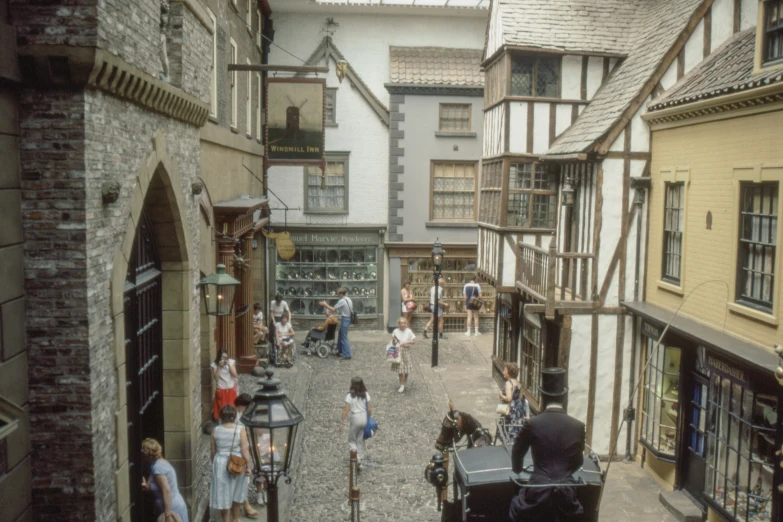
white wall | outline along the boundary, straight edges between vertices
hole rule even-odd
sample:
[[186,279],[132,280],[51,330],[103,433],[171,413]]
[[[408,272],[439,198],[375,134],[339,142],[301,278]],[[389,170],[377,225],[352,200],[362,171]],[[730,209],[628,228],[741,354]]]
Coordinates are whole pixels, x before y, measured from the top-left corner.
[[[600,290],[609,268],[612,256],[620,238],[622,218],[622,200],[621,196],[623,183],[623,159],[607,159],[602,162],[603,176],[602,195],[603,199],[602,214],[602,225],[600,233],[600,256],[599,254],[596,286]],[[605,305],[610,306],[615,306],[617,302],[617,271],[616,269],[607,295]]]
[[741,31],[757,25],[758,4],[758,0],[741,0]]
[[510,152],[526,153],[527,149],[527,113],[529,104],[526,102],[509,102],[510,116]]
[[[724,42],[733,35],[734,0],[714,0],[711,9],[711,52],[713,52]],[[752,25],[755,25],[755,21]]]
[[571,55],[567,55],[562,58],[562,85],[561,94],[563,99],[567,99],[576,100],[580,99],[581,91],[581,78],[582,56]]
[[603,57],[598,57],[590,56],[588,62],[586,88],[587,99],[591,100],[602,84],[603,78]]
[[534,103],[533,138],[533,153],[542,154],[546,152],[549,147],[550,109],[550,103]]
[[589,397],[590,356],[591,348],[591,326],[592,320],[590,315],[573,315],[572,320],[572,331],[571,346],[569,355],[568,374],[569,391],[568,402],[568,414],[586,423],[588,397]]
[[504,148],[505,134],[505,124],[506,120],[505,116],[506,106],[502,103],[497,105],[483,114],[483,157],[489,157],[501,154]]
[[[378,98],[388,106],[389,95],[383,85],[389,81],[389,46],[432,46],[475,49],[484,49],[486,16],[479,16],[472,18],[447,16],[441,11],[434,11],[429,17],[423,9],[419,15],[400,15],[384,14],[368,15],[335,13],[331,16],[340,26],[333,29],[332,41]],[[303,60],[307,60],[325,35],[325,14],[295,13],[283,13],[275,12],[272,17],[275,29],[275,43]],[[300,61],[283,52],[277,46],[272,46],[269,57],[269,64],[303,65]]]

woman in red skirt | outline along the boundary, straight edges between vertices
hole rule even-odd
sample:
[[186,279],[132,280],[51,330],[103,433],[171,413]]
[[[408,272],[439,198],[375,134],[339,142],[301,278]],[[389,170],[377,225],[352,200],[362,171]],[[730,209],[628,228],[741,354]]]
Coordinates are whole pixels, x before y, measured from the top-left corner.
[[238,382],[237,371],[235,365],[235,360],[229,358],[226,350],[222,349],[218,354],[216,359],[211,365],[214,378],[217,383],[217,387],[213,404],[213,419],[217,421],[220,417],[220,409],[225,405],[233,405],[237,396],[237,388]]

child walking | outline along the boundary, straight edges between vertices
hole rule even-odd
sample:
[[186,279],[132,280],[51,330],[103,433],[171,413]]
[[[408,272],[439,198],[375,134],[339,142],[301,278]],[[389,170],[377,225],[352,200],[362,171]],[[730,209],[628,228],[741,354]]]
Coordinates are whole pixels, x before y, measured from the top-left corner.
[[364,432],[368,417],[372,414],[372,403],[362,378],[358,377],[352,377],[349,392],[344,399],[345,405],[342,414],[339,431],[342,432],[345,419],[350,414],[348,441],[351,450],[356,450],[359,461],[361,462],[365,455],[365,447]]

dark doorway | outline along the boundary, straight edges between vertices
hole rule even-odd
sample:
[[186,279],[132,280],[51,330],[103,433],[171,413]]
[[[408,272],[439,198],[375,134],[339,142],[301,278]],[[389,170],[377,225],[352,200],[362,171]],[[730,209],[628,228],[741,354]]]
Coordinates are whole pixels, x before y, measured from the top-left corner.
[[125,344],[126,356],[126,376],[128,419],[128,442],[131,512],[132,520],[139,522],[154,520],[153,505],[151,495],[144,495],[141,489],[142,478],[149,476],[149,466],[144,463],[141,453],[141,443],[146,438],[154,438],[163,444],[162,333],[162,319],[161,264],[154,238],[151,221],[145,209],[141,215],[135,238],[124,289]]

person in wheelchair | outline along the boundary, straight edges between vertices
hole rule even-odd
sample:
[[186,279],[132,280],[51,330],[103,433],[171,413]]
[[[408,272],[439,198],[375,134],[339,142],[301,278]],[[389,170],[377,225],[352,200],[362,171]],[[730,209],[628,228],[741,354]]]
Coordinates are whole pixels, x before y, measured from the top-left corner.
[[304,344],[308,352],[309,353],[312,346],[318,341],[326,340],[327,334],[327,330],[331,324],[336,327],[339,323],[339,319],[335,316],[333,311],[328,308],[324,308],[324,311],[326,318],[320,326],[312,329],[308,334]]
[[278,365],[292,366],[292,351],[295,344],[294,336],[295,332],[288,320],[287,316],[283,315],[280,321],[276,326],[276,347],[281,350],[280,357],[276,361]]

